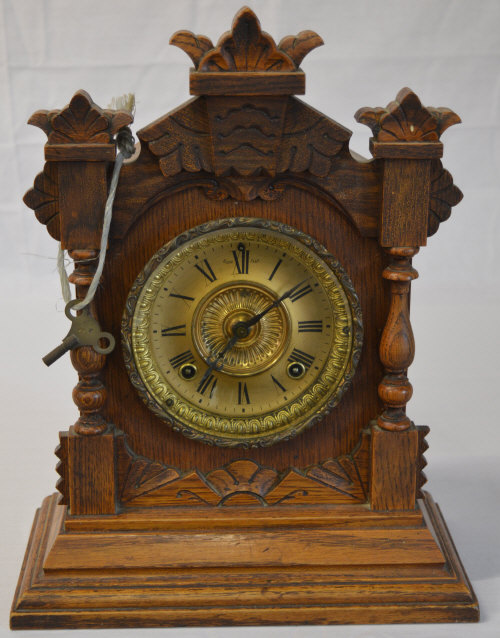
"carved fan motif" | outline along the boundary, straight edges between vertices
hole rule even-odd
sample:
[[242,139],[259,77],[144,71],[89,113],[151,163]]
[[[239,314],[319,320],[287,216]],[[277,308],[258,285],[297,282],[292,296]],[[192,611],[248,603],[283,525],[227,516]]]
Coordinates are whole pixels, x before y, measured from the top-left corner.
[[27,191],[23,199],[24,203],[30,208],[35,211],[35,215],[39,222],[47,226],[48,233],[56,240],[60,241],[60,226],[57,179],[57,164],[53,162],[45,163],[43,171],[36,176],[33,188]]
[[80,90],[75,94],[70,102],[64,109],[51,111],[41,110],[34,113],[28,121],[29,124],[39,127],[48,135],[48,144],[84,143],[89,144],[100,144],[111,143],[116,132],[133,121],[132,115],[126,111],[103,110],[94,103],[86,91]]
[[207,53],[200,62],[199,71],[265,71],[269,72],[282,71],[294,71],[296,67],[288,55],[278,49],[272,37],[261,30],[259,21],[254,13],[248,8],[244,8],[236,16],[233,23],[231,32],[223,35],[219,41],[216,49]]
[[229,464],[223,468],[218,469],[211,472],[206,475],[206,480],[217,493],[223,497],[219,504],[223,504],[234,496],[245,494],[248,500],[261,503],[266,504],[264,497],[278,479],[278,472],[270,468],[263,467],[253,461],[246,459],[242,459]]
[[461,121],[458,115],[447,108],[424,107],[415,93],[408,88],[403,88],[398,94],[395,101],[389,103],[386,108],[376,107],[364,107],[358,110],[355,115],[356,120],[370,127],[377,142],[399,142],[403,141],[414,142],[439,141],[440,136],[448,127]]
[[302,60],[313,49],[323,44],[321,37],[313,31],[302,31],[296,36],[287,36],[281,40],[278,47],[270,35],[262,31],[257,16],[248,7],[244,7],[235,15],[231,31],[222,36],[214,48],[209,38],[186,31],[178,31],[172,36],[170,43],[184,50],[194,62],[197,72],[292,72],[297,71]]
[[120,499],[125,506],[136,507],[149,505],[154,500],[155,505],[184,505],[188,504],[209,505],[277,505],[291,503],[363,503],[367,499],[370,430],[365,430],[352,454],[344,455],[304,469],[290,468],[280,473],[271,468],[262,466],[250,459],[240,459],[205,474],[194,470],[183,472],[176,468],[133,455],[130,451],[122,449],[121,462],[124,467],[125,478]]
[[458,187],[454,185],[452,176],[442,165],[441,161],[437,160],[432,162],[431,169],[430,203],[428,223],[428,235],[431,236],[438,230],[440,223],[444,222],[450,217],[452,207],[459,203],[464,196]]

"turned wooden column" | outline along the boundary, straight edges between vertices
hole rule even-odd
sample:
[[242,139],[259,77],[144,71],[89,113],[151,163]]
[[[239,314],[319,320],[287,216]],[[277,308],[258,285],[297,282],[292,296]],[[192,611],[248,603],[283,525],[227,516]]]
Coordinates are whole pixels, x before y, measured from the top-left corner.
[[460,121],[456,114],[445,108],[424,107],[416,95],[409,88],[400,91],[394,101],[385,108],[362,108],[354,115],[358,121],[370,126],[374,135],[370,141],[370,148],[382,171],[382,197],[379,227],[379,242],[390,257],[390,262],[381,275],[389,284],[390,308],[381,338],[379,351],[385,374],[377,389],[383,408],[372,426],[370,504],[373,510],[407,510],[415,508],[417,495],[421,481],[418,476],[422,465],[420,457],[421,444],[420,440],[428,430],[415,426],[405,411],[413,391],[407,372],[415,353],[415,344],[410,320],[409,303],[411,282],[419,275],[412,265],[412,258],[427,241],[427,236],[435,230],[436,205],[433,190],[433,177],[443,151],[440,135],[449,126]]
[[392,256],[392,261],[381,275],[390,282],[391,305],[380,343],[380,358],[386,373],[378,388],[379,396],[384,405],[384,409],[377,419],[377,423],[380,428],[390,431],[404,431],[411,427],[411,422],[405,411],[407,402],[411,399],[413,390],[407,376],[407,370],[413,361],[415,350],[415,346],[409,311],[409,298],[411,281],[419,276],[411,264],[411,260],[420,248],[402,247],[387,248],[387,253]]
[[[92,346],[82,346],[70,351],[71,361],[79,376],[79,381],[73,391],[73,399],[79,410],[80,415],[74,426],[75,433],[82,435],[90,435],[101,434],[107,429],[108,425],[102,412],[106,400],[107,392],[102,380],[101,376],[106,360],[106,355],[98,353]],[[75,264],[75,269],[68,280],[75,285],[77,299],[83,299],[93,279],[99,254],[98,250],[71,250],[69,253]]]

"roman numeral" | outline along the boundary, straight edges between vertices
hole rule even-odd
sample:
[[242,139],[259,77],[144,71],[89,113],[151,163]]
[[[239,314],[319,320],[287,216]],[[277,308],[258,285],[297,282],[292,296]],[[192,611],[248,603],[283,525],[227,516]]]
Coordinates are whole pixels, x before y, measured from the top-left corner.
[[323,332],[323,324],[322,320],[314,320],[310,321],[298,321],[298,333],[311,332]]
[[286,392],[286,388],[272,375],[271,374],[271,378],[276,387],[283,392]]
[[210,282],[214,282],[217,278],[214,272],[207,259],[204,259],[203,262],[208,270],[206,270],[201,266],[199,264],[195,264],[195,268]]
[[187,363],[193,363],[195,360],[193,355],[190,350],[188,350],[175,356],[169,360],[173,368],[175,369]]
[[194,298],[192,297],[176,293],[170,293],[170,295],[168,296],[188,301],[194,301]]
[[235,263],[238,274],[248,274],[249,264],[249,251],[246,250],[244,244],[240,243],[238,246],[238,251],[233,250],[232,253]]
[[269,277],[268,280],[271,281],[276,273],[282,262],[282,259],[279,259]]
[[201,381],[197,388],[197,392],[204,395],[208,388],[210,388],[209,394],[209,398],[212,398],[215,387],[217,383],[217,380],[213,374],[210,374],[207,378]]
[[184,325],[178,325],[166,328],[161,329],[161,334],[163,337],[168,336],[186,336],[186,324],[182,324]]
[[297,362],[303,364],[306,369],[310,367],[314,361],[314,356],[308,354],[298,349],[294,349],[288,359],[288,362],[291,363]]
[[248,392],[247,385],[246,383],[238,382],[238,405],[241,405],[243,403],[243,399],[246,403],[246,404],[250,404],[249,394]]
[[311,292],[312,292],[312,287],[308,284],[295,291],[290,297],[290,299],[292,303],[297,301]]

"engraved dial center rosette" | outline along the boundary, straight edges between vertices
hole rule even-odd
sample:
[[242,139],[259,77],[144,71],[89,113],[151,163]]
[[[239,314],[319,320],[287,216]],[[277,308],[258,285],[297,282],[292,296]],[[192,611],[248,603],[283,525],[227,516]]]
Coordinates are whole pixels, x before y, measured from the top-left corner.
[[[237,325],[250,320],[270,306],[277,299],[277,295],[261,286],[237,283],[223,286],[209,295],[200,305],[194,315],[192,330],[194,343],[201,357],[208,360],[213,353],[221,352],[231,337]],[[290,317],[284,305],[279,305],[264,315],[260,321],[248,329],[248,335],[238,340],[224,358],[223,372],[235,376],[245,376],[259,373],[269,368],[282,354],[288,342],[290,333]]]
[[164,246],[152,257],[132,287],[127,300],[122,325],[125,364],[131,381],[148,408],[161,419],[186,436],[206,443],[224,446],[266,446],[295,436],[318,421],[337,404],[350,384],[361,352],[362,324],[359,302],[351,282],[338,261],[317,241],[294,228],[268,220],[238,218],[214,221],[187,231]]

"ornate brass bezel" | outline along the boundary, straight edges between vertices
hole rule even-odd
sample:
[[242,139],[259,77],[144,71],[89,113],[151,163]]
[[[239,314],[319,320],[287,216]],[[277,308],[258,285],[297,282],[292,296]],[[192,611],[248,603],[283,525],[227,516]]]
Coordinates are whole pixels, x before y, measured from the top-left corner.
[[[268,220],[249,218],[230,218],[206,223],[182,233],[160,249],[151,259],[137,278],[128,296],[122,321],[122,337],[125,365],[132,383],[147,406],[152,412],[188,438],[219,446],[246,447],[268,446],[283,440],[288,440],[316,423],[336,405],[349,386],[361,353],[363,334],[361,309],[355,290],[347,274],[336,259],[318,242],[304,233],[288,225]],[[265,229],[296,241],[305,248],[304,255],[310,251],[325,264],[314,275],[324,279],[322,283],[332,300],[332,305],[339,310],[333,321],[344,323],[336,332],[336,345],[315,382],[302,395],[279,410],[263,417],[218,417],[187,404],[182,398],[165,385],[148,354],[147,320],[148,310],[155,294],[150,277],[166,260],[171,261],[173,253],[180,250],[190,241],[222,229],[248,230]],[[141,315],[140,331],[134,324],[134,318],[139,311]],[[148,281],[148,290],[143,289]],[[297,411],[301,418],[297,422]],[[329,270],[334,276],[328,275]]]

